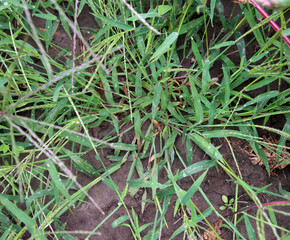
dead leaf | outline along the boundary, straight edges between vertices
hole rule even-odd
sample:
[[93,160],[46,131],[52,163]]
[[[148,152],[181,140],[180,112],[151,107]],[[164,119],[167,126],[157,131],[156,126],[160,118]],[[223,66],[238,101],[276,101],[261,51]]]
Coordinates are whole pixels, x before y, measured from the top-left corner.
[[211,225],[213,227],[208,228],[204,233],[201,239],[204,240],[217,240],[221,238],[218,238],[216,234],[218,234],[220,236],[222,234],[220,230],[221,226],[223,222],[223,221],[224,220],[220,219],[219,220],[215,222],[215,223]]
[[153,123],[156,128],[157,128],[160,133],[162,133],[164,128],[164,124],[160,123],[155,120],[154,119]]
[[[277,161],[277,157],[275,151],[278,145],[279,141],[279,140],[274,138],[271,136],[268,137],[264,136],[263,139],[263,149],[267,158],[269,163],[269,167],[271,171],[272,172],[277,169],[281,170],[282,169],[283,169],[290,164],[288,161],[288,163],[280,164],[280,163],[286,159],[290,158],[290,153],[286,151],[288,149],[284,148],[280,156],[279,163]],[[254,150],[252,148],[248,142],[244,142],[242,143],[238,143],[239,148],[245,153],[249,156],[249,158],[253,165],[258,165],[256,164],[262,165],[264,164],[261,158],[255,154]]]

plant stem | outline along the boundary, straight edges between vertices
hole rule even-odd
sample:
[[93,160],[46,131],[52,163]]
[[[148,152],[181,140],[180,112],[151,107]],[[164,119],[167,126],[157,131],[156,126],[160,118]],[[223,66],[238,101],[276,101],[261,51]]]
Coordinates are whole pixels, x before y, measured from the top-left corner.
[[[255,7],[261,14],[264,18],[268,18],[269,16],[267,12],[255,1],[257,0],[251,0],[252,3]],[[276,32],[280,31],[280,27],[278,26],[274,20],[270,20],[269,22],[270,24]],[[283,36],[281,33],[281,35],[283,39],[287,44],[290,48],[290,40],[287,36]]]

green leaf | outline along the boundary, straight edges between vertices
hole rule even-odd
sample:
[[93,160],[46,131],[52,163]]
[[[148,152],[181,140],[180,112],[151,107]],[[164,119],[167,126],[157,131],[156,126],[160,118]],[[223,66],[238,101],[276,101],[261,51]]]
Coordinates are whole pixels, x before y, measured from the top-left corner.
[[222,210],[226,210],[226,207],[224,206],[222,206],[218,209]]
[[206,139],[199,135],[195,133],[194,132],[191,136],[192,140],[204,151],[214,160],[219,160],[219,161],[223,159],[223,158],[219,151],[209,142]]
[[244,219],[248,235],[248,239],[255,240],[256,240],[255,230],[253,228],[250,221],[249,220],[248,216],[246,215],[244,215]]
[[112,222],[112,227],[115,228],[121,225],[126,221],[130,219],[131,218],[127,215],[124,215],[118,218]]
[[137,150],[137,146],[136,144],[132,144],[118,143],[119,142],[113,144],[116,146],[116,147],[122,149],[120,150],[129,151],[133,151]]
[[20,221],[24,223],[27,227],[29,231],[32,235],[33,236],[37,235],[37,238],[45,240],[46,239],[44,236],[38,229],[36,221],[28,216],[25,212],[20,209],[14,204],[2,195],[0,193],[0,200],[2,203],[10,213],[17,217]]
[[188,204],[187,203],[192,197],[204,179],[207,173],[207,171],[205,171],[194,183],[189,189],[184,196],[181,201],[182,204],[184,205]]
[[204,119],[204,113],[202,105],[201,100],[199,93],[198,93],[193,80],[193,78],[190,74],[189,78],[191,90],[192,96],[194,101],[195,117],[197,122],[202,122]]
[[248,87],[246,87],[246,91],[250,91],[260,88],[269,84],[277,80],[277,77],[270,77],[266,78],[258,82],[253,84]]
[[35,13],[34,16],[48,20],[57,20],[57,17],[50,13],[45,13],[47,14],[43,13]]
[[270,100],[270,99],[278,96],[279,92],[277,91],[270,91],[259,95],[255,98],[247,102],[242,106],[236,109],[236,111],[239,111],[243,109],[248,106],[261,102],[265,100]]
[[216,163],[214,161],[210,160],[205,160],[200,162],[199,162],[192,165],[188,167],[187,167],[178,174],[177,180],[179,180],[183,178],[187,177],[191,175],[208,169],[214,166],[216,166]]
[[102,21],[108,24],[110,28],[111,27],[115,27],[123,30],[128,31],[133,29],[133,27],[120,21],[111,19],[97,14],[92,13],[92,15],[96,16],[98,18]]
[[157,10],[160,15],[162,15],[168,12],[172,9],[172,6],[168,5],[159,5],[161,6],[157,6]]
[[[195,38],[191,38],[191,42],[192,48],[191,46],[194,56],[199,68],[202,69],[203,65],[202,60],[202,56],[196,43],[194,39]],[[191,78],[191,75],[190,76]]]
[[175,109],[172,103],[173,102],[168,102],[167,110],[168,108],[168,110],[179,122],[184,123],[187,121],[183,118],[183,116],[178,113]]
[[[149,12],[145,13],[140,13],[139,15],[144,19],[156,17],[162,17],[154,10],[150,10]],[[127,19],[127,21],[135,21],[139,20],[135,15]]]
[[88,162],[87,161],[76,154],[67,149],[63,148],[62,149],[62,150],[65,154],[67,156],[71,159],[73,163],[73,167],[77,170],[82,172],[86,174],[91,177],[101,176],[100,175],[100,171],[94,167]]
[[48,160],[47,163],[47,167],[51,177],[52,182],[54,183],[56,188],[69,200],[71,200],[71,196],[70,196],[61,179],[59,176],[59,173],[58,173],[56,168],[54,164],[51,160]]
[[211,49],[221,49],[219,48],[230,46],[235,45],[235,41],[226,41],[228,42],[224,42],[216,45],[210,48]]
[[210,66],[210,62],[208,59],[204,61],[203,64],[202,81],[202,86],[201,91],[204,95],[205,94],[209,85],[211,81],[211,79],[209,71]]
[[151,58],[150,59],[151,62],[153,62],[159,59],[170,47],[177,39],[179,35],[177,32],[174,32],[170,34],[158,48]]
[[159,81],[156,85],[155,83],[154,89],[154,93],[152,107],[152,122],[155,119],[157,112],[158,107],[160,102],[162,89],[162,86]]
[[222,200],[226,205],[228,202],[228,197],[226,195],[222,195]]
[[[286,135],[281,135],[277,148],[276,152],[277,158],[277,162],[279,163],[280,156],[285,146],[287,140],[289,140]],[[285,114],[286,120],[286,122],[282,130],[282,132],[286,133],[286,134],[290,135],[290,114]]]

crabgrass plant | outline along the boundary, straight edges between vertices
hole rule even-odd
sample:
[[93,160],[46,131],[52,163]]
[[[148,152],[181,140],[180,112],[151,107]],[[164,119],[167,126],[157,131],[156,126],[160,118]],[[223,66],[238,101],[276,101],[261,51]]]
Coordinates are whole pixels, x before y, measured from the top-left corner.
[[[270,20],[279,20],[284,35],[289,35],[285,13],[288,9],[271,11],[269,18],[264,20],[250,4],[242,5],[240,13],[225,17],[223,4],[220,0],[202,1],[160,1],[159,5],[153,0],[146,7],[144,1],[60,1],[40,1],[0,0],[1,65],[0,72],[0,154],[1,158],[0,173],[1,186],[0,205],[1,239],[20,239],[26,237],[33,239],[75,239],[59,219],[61,215],[86,201],[91,201],[99,212],[105,214],[88,192],[91,187],[104,182],[113,188],[119,198],[120,205],[90,232],[80,232],[89,238],[98,232],[99,227],[121,207],[126,209],[127,214],[114,220],[112,227],[127,226],[131,229],[134,239],[158,239],[167,226],[165,214],[174,195],[178,198],[173,204],[175,214],[179,208],[183,210],[183,223],[170,237],[183,236],[192,239],[203,236],[203,229],[220,239],[219,232],[208,219],[212,214],[223,220],[223,226],[233,233],[233,239],[262,239],[265,234],[264,225],[268,225],[277,239],[288,234],[290,230],[277,225],[276,216],[280,214],[289,214],[282,208],[290,202],[289,193],[282,189],[277,194],[267,190],[267,186],[259,188],[244,181],[230,138],[237,138],[248,142],[265,167],[265,173],[270,175],[272,170],[264,149],[270,149],[276,156],[277,165],[288,164],[286,142],[289,137],[290,111],[289,107],[290,89],[284,87],[289,83],[289,62],[290,50],[278,33],[273,33],[268,24]],[[258,210],[256,215],[236,213],[234,219],[223,217],[223,212],[208,197],[201,187],[209,170],[214,167],[226,172],[236,186],[232,204],[232,211],[240,211],[238,201],[240,189],[244,190]],[[140,226],[136,212],[126,206],[125,196],[134,194],[141,188],[145,189],[141,204],[143,210],[149,199],[157,206],[154,221]],[[119,189],[110,176],[119,170],[126,161],[131,165],[125,189]],[[211,143],[214,138],[226,139],[235,163],[234,171],[216,146]],[[260,192],[285,200],[278,203],[282,210],[276,212],[257,197]],[[95,30],[79,25],[76,19],[84,10],[93,16],[98,26]],[[73,43],[73,47],[62,48],[51,40],[60,32],[59,24]],[[113,128],[104,138],[98,139],[91,135],[89,130],[108,122]],[[114,149],[110,165],[104,165],[98,151],[101,147]],[[71,167],[92,177],[89,184],[81,187]],[[187,159],[183,159],[175,146],[175,140],[180,135],[186,144]],[[193,143],[207,154],[208,160],[193,162]],[[96,159],[104,166],[98,169],[81,157],[89,151],[94,151]],[[124,143],[121,130],[126,123],[135,134],[131,143]],[[258,134],[261,130],[278,135],[279,141],[270,145]],[[208,205],[208,209],[201,211],[192,199],[198,191]],[[281,130],[266,125],[270,118],[286,118]],[[196,180],[189,189],[184,189],[176,182],[189,176]],[[163,169],[167,172],[167,181],[163,183],[158,182],[158,172]],[[183,168],[174,174],[172,167],[173,161],[181,161]],[[237,222],[245,222],[247,232],[244,236],[237,226]],[[80,39],[83,48],[80,54],[76,55],[76,39]],[[250,218],[257,222],[257,232],[251,223]],[[144,169],[142,163],[150,158],[150,163]],[[139,179],[133,179],[132,174],[136,169]],[[53,58],[50,54],[50,48],[58,53]],[[42,21],[44,28],[33,24]],[[206,222],[210,227],[205,229],[201,222]],[[187,208],[191,213],[191,218],[185,212]],[[248,50],[255,45],[255,52]],[[89,34],[90,38],[83,38],[84,34]],[[212,34],[217,26],[219,30]],[[253,95],[253,90],[260,94]],[[245,25],[250,27],[243,31]]]

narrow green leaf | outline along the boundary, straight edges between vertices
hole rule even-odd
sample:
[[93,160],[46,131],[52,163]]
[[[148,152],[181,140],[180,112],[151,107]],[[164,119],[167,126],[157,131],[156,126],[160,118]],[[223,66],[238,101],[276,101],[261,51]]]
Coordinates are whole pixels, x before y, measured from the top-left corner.
[[127,215],[124,215],[118,218],[112,222],[112,227],[115,228],[121,225],[126,221],[130,219],[131,218]]
[[205,171],[194,183],[189,189],[184,196],[181,201],[181,202],[183,205],[187,204],[187,203],[192,197],[197,190],[200,185],[203,181],[207,173],[207,171]]
[[209,85],[211,81],[211,79],[209,71],[210,66],[210,62],[208,59],[204,61],[203,64],[202,81],[202,86],[201,91],[204,95],[205,94]]
[[50,13],[45,13],[47,14],[43,13],[35,13],[34,16],[48,20],[57,20],[57,17],[54,15]]
[[242,106],[236,109],[236,111],[239,111],[251,105],[261,102],[265,100],[270,100],[272,98],[277,97],[279,93],[277,92],[279,91],[268,91],[270,92],[263,93],[259,95],[253,99],[247,102]]
[[163,15],[168,12],[172,9],[172,6],[168,5],[159,5],[161,6],[157,6],[157,10],[160,15]]
[[162,89],[162,86],[159,81],[156,85],[155,83],[154,89],[154,93],[152,107],[152,122],[155,119],[157,112],[158,107],[160,102]]
[[50,174],[52,182],[54,183],[57,189],[60,192],[69,200],[71,200],[71,196],[70,196],[61,179],[59,176],[59,173],[58,173],[56,168],[54,164],[51,160],[48,160],[47,163],[48,170]]
[[222,160],[223,158],[220,152],[218,151],[216,147],[215,147],[203,137],[195,133],[194,132],[191,136],[193,141],[205,152],[214,160]]
[[91,177],[95,177],[100,175],[100,171],[94,167],[88,162],[87,161],[76,154],[67,149],[63,148],[62,149],[62,150],[65,154],[67,156],[71,159],[73,163],[73,167],[77,170],[82,172],[86,174]]
[[168,104],[167,108],[170,113],[179,121],[182,123],[185,123],[186,121],[183,117],[183,116],[178,113],[175,109],[172,103],[173,102],[168,102]]
[[158,48],[151,58],[150,59],[151,62],[157,61],[159,57],[164,54],[177,39],[179,35],[177,32],[174,32],[170,34]]
[[244,219],[246,227],[246,228],[248,235],[248,239],[255,240],[256,240],[255,231],[252,226],[247,215],[244,215]]
[[193,78],[192,76],[189,76],[190,85],[191,89],[192,96],[194,100],[195,115],[197,123],[198,122],[202,122],[204,119],[204,113],[202,105],[201,100],[199,93],[198,93],[194,83]]
[[98,18],[102,21],[108,24],[110,28],[111,27],[115,27],[126,31],[134,29],[133,28],[133,27],[120,21],[112,19],[96,14],[92,13],[92,15],[96,16]]
[[193,51],[194,56],[199,68],[201,69],[203,68],[202,57],[200,53],[199,49],[194,39],[195,38],[191,38],[192,51]]
[[[144,19],[156,17],[162,17],[154,10],[150,10],[149,12],[145,13],[140,13],[139,15]],[[135,15],[127,19],[127,21],[135,21],[139,20]]]
[[216,4],[216,0],[211,0],[210,5],[210,9],[211,9],[210,13],[211,25],[213,26],[214,11],[215,9]]
[[221,49],[219,48],[230,46],[235,45],[235,41],[229,41],[225,42],[215,45],[209,49]]
[[179,180],[183,178],[187,177],[191,175],[208,169],[214,166],[216,166],[216,163],[214,161],[210,160],[206,160],[199,162],[192,165],[188,167],[187,167],[178,174],[178,176],[177,180]]
[[266,78],[258,82],[253,84],[246,88],[246,91],[250,91],[260,88],[269,84],[277,80],[277,77],[269,77],[267,78]]
[[17,206],[0,194],[0,200],[5,207],[6,207],[9,212],[15,216],[22,222],[26,225],[29,231],[32,235],[33,236],[37,235],[37,238],[45,240],[46,239],[42,233],[38,230],[36,221],[28,216],[25,212],[18,208]]
[[[289,140],[290,139],[285,136],[286,135],[281,135],[277,148],[276,153],[277,157],[277,161],[279,164],[280,157],[283,150],[285,146],[287,140]],[[286,134],[290,135],[290,114],[285,114],[286,120],[286,122],[282,130],[282,132],[286,133]]]
[[136,109],[136,110],[134,114],[134,127],[136,134],[137,137],[142,137],[144,140],[149,141],[153,141],[149,139],[144,136],[141,130],[141,128],[143,124],[140,117],[140,113],[139,109]]

